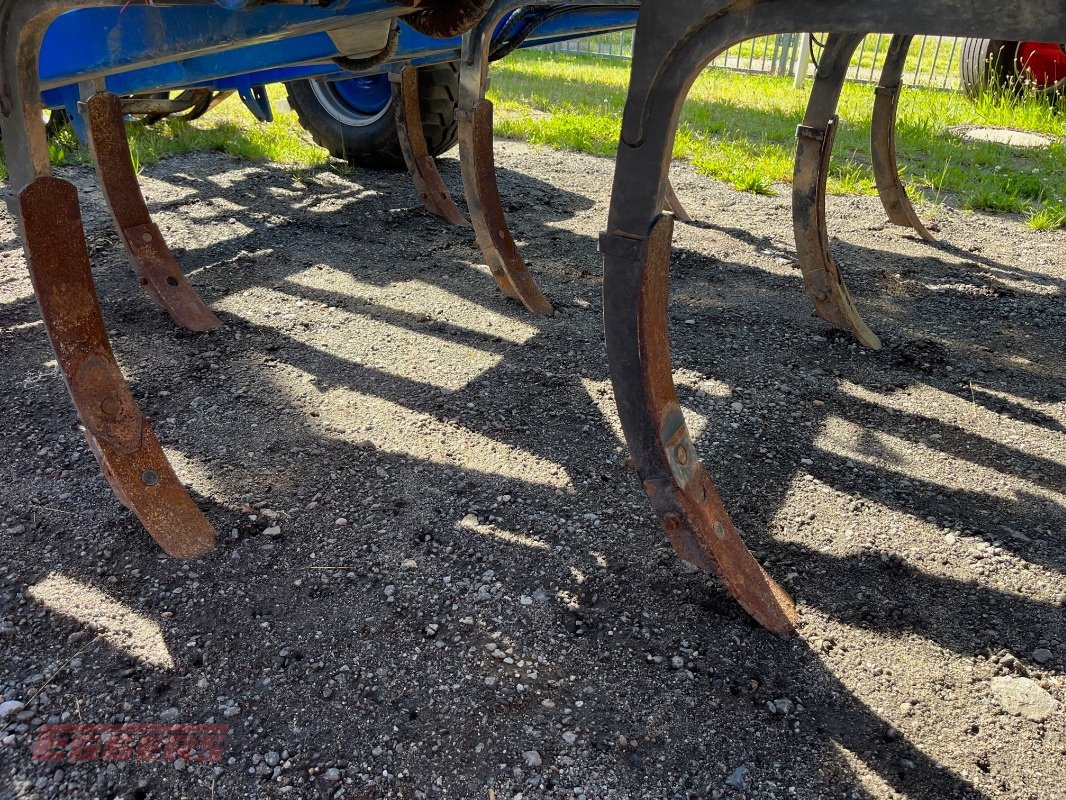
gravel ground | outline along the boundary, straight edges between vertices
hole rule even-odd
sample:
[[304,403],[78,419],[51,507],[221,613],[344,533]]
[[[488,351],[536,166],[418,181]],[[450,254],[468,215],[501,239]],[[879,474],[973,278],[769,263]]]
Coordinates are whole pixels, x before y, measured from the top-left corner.
[[[500,142],[498,157],[512,223],[558,315],[536,320],[497,293],[467,233],[426,217],[403,175],[304,175],[208,153],[172,159],[145,171],[146,192],[178,258],[226,326],[210,336],[178,332],[135,286],[88,170],[64,170],[80,186],[96,273],[119,358],[182,477],[222,533],[219,549],[198,563],[167,561],[110,493],[82,439],[38,317],[11,220],[0,219],[0,340],[5,481],[0,488],[0,796],[26,798],[333,797],[337,798],[1066,797],[1066,580],[1066,412],[1063,353],[1066,232],[1030,232],[1018,218],[936,210],[937,247],[886,224],[875,197],[830,199],[833,242],[859,303],[886,349],[870,354],[812,316],[793,259],[788,198],[741,194],[677,168],[674,184],[699,223],[677,226],[672,321],[677,382],[696,440],[751,547],[797,598],[805,624],[799,636],[783,641],[757,628],[713,581],[673,556],[625,459],[604,360],[596,235],[604,222],[613,162]],[[222,723],[233,726],[221,762],[53,763],[30,758],[35,729],[44,723]],[[456,161],[444,160],[445,179],[458,190]]]

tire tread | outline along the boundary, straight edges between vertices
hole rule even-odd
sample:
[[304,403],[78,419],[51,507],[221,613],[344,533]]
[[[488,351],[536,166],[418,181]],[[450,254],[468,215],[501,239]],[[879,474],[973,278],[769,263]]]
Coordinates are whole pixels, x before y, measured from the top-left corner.
[[[289,103],[304,129],[308,131],[315,143],[327,150],[335,157],[348,161],[355,166],[376,169],[392,169],[404,167],[404,163],[396,129],[395,114],[387,113],[371,125],[360,127],[342,125],[325,110],[313,91],[309,79],[286,83]],[[453,148],[458,142],[458,122],[455,114],[458,91],[458,63],[443,63],[419,68],[420,113],[430,155],[436,157]]]

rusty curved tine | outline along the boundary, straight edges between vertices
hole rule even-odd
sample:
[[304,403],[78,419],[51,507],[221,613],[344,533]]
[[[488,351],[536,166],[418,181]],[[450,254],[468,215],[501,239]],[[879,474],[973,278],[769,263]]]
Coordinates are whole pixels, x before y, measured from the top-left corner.
[[112,352],[92,279],[90,262],[75,188],[71,183],[44,175],[35,179],[18,194],[18,208],[23,238],[33,286],[61,369],[85,429],[85,436],[119,500],[136,514],[164,552],[177,557],[197,557],[212,549],[216,540],[211,524],[193,502],[174,473],[150,425],[133,398]]
[[[467,206],[479,248],[499,287],[504,294],[523,303],[530,312],[542,315],[553,314],[553,308],[532,277],[515,243],[501,203],[493,151],[493,104],[486,97],[491,42],[496,23],[509,11],[530,4],[509,0],[497,0],[492,9],[464,38],[460,72],[460,83],[458,109],[460,161]],[[682,222],[692,221],[670,186],[671,208]],[[598,0],[589,5],[613,5],[609,0]]]
[[667,179],[665,190],[665,208],[673,213],[677,220],[684,223],[692,223],[693,219],[681,203],[671,182]]
[[804,280],[804,287],[819,317],[828,322],[850,331],[861,344],[874,349],[882,347],[880,341],[863,320],[851,297],[838,264],[830,252],[825,213],[826,182],[837,123],[836,109],[853,52],[864,38],[864,34],[830,34],[827,38],[803,121],[796,131],[798,142],[793,185],[793,219],[798,261]]
[[453,225],[468,228],[472,227],[470,222],[456,205],[441,177],[435,160],[430,153],[422,125],[420,110],[418,71],[416,67],[406,66],[397,72],[389,73],[392,85],[399,142],[408,171],[426,210]]
[[[798,618],[790,596],[771,578],[745,546],[691,440],[678,399],[672,376],[667,320],[670,258],[673,217],[656,213],[646,237],[612,228],[600,238],[605,265],[604,292],[605,332],[613,386],[626,439],[644,487],[676,552],[685,560],[720,577],[728,590],[761,625],[783,636],[793,631]],[[627,201],[617,186],[611,208]],[[619,155],[619,168],[630,166],[636,158]]]
[[529,271],[514,241],[502,207],[495,169],[493,145],[493,104],[484,96],[487,85],[490,46],[493,27],[483,21],[464,37],[463,56],[461,62],[458,110],[460,161],[468,212],[475,231],[477,243],[499,287],[504,294],[520,301],[531,313],[550,316],[554,309],[537,285]]
[[908,197],[899,175],[895,136],[899,95],[902,87],[902,75],[912,35],[895,35],[891,39],[879,82],[875,92],[871,129],[871,143],[872,165],[879,196],[890,221],[897,225],[914,229],[925,240],[931,242],[936,240],[919,218]]
[[15,196],[10,208],[17,214],[31,280],[60,369],[85,429],[86,438],[118,498],[137,515],[151,536],[168,555],[189,558],[201,556],[215,545],[214,530],[174,473],[151,426],[135,403],[112,351],[93,282],[90,263],[75,186],[52,176],[41,113],[38,62],[41,41],[48,24],[60,13],[80,5],[76,2],[53,0],[0,2],[0,129],[4,140],[11,188]]
[[222,323],[188,282],[169,249],[159,229],[152,220],[135,173],[124,123],[122,101],[115,95],[105,92],[97,92],[84,105],[89,137],[89,143],[103,193],[138,280],[158,306],[167,312],[176,325],[190,330],[202,332],[217,329]]
[[[669,274],[673,217],[663,213],[669,161],[681,105],[691,84],[710,55],[743,38],[731,25],[711,25],[719,43],[705,54],[687,52],[667,27],[664,35],[657,35],[658,8],[649,26],[641,17],[633,76],[618,154],[608,228],[600,239],[604,262],[604,307],[605,335],[612,382],[625,437],[644,488],[660,518],[670,543],[683,559],[718,576],[744,609],[764,627],[783,636],[792,633],[799,619],[793,602],[748,550],[728,514],[688,432],[672,376],[668,324]],[[652,77],[646,94],[635,81]]]

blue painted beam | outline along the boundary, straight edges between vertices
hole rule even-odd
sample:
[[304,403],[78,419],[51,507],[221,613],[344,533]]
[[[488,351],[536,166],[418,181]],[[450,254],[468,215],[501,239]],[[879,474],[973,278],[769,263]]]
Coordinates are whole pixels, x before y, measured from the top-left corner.
[[[59,16],[47,30],[41,49],[40,76],[44,89],[203,54],[220,53],[245,45],[273,42],[380,18],[396,16],[402,9],[388,0],[351,0],[326,8],[286,4],[261,5],[242,10],[230,10],[215,6],[157,6],[135,5],[78,9]],[[248,0],[221,0],[236,8]]]
[[[105,80],[107,90],[119,95],[125,95],[184,88],[206,87],[225,89],[304,78],[327,76],[345,77],[351,74],[341,74],[331,59],[339,54],[331,38],[325,32],[261,43],[111,74]],[[637,9],[583,8],[548,20],[523,43],[524,47],[632,28],[636,23]],[[421,35],[400,21],[401,32],[396,62],[420,65],[457,60],[461,46],[461,38],[435,39]],[[67,106],[72,95],[72,88],[59,86],[43,93],[46,107]]]

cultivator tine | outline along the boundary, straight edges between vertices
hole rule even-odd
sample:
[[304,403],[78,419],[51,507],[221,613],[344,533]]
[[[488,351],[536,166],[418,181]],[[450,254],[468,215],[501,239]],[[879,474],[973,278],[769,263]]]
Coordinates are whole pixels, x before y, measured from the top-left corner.
[[716,574],[735,598],[761,625],[782,636],[793,632],[798,619],[793,601],[759,564],[741,539],[691,441],[678,400],[672,374],[667,322],[670,260],[673,217],[663,214],[656,219],[647,238],[605,233],[600,240],[605,262],[604,298],[606,337],[613,385],[626,437],[644,487],[661,519],[669,540],[680,556],[699,568]]
[[213,528],[176,476],[151,427],[134,400],[112,352],[92,278],[91,268],[75,186],[55,177],[37,177],[16,196],[30,275],[57,361],[85,429],[85,436],[120,501],[136,514],[154,540],[169,555],[181,558],[200,557],[216,545]]
[[805,291],[813,302],[816,312],[823,320],[850,331],[860,343],[875,350],[881,347],[880,341],[863,320],[851,297],[838,264],[830,252],[825,213],[826,184],[837,123],[836,108],[852,53],[864,36],[858,34],[830,34],[824,50],[803,122],[797,129],[798,142],[793,185],[793,219],[798,261],[803,275]]
[[439,172],[436,161],[429,152],[420,116],[418,70],[410,65],[395,73],[391,73],[398,135],[404,159],[415,187],[427,211],[453,225],[468,228],[473,226],[456,205]]
[[671,182],[667,180],[665,189],[666,193],[666,209],[673,213],[677,220],[683,223],[692,223],[693,219],[686,210],[679,199]]
[[170,251],[160,231],[152,220],[135,173],[123,118],[122,101],[114,95],[106,92],[98,92],[85,103],[85,115],[88,127],[90,147],[103,193],[138,280],[158,306],[167,312],[176,325],[194,331],[209,331],[220,327],[222,323],[188,282]]
[[680,22],[693,7],[679,2],[670,13],[653,15],[643,30],[645,46],[636,49],[617,158],[608,227],[599,242],[604,264],[603,302],[606,346],[619,417],[636,470],[675,550],[686,560],[719,576],[730,593],[759,624],[780,635],[791,635],[799,620],[793,600],[765,571],[741,539],[695,449],[678,401],[670,355],[668,314],[670,266],[674,217],[664,211],[669,161],[674,145],[676,127],[687,88],[711,57],[745,38],[744,14],[734,14],[732,24],[705,26],[701,34],[709,40],[705,51],[675,46],[679,38],[697,40]]
[[549,316],[555,310],[536,284],[515,243],[502,207],[494,159],[493,132],[493,104],[485,98],[493,31],[500,18],[497,12],[514,10],[507,3],[499,2],[464,36],[459,77],[459,100],[456,114],[459,130],[460,163],[468,213],[475,232],[478,247],[501,291],[507,296],[520,301],[531,313]]
[[915,212],[900,178],[896,150],[895,133],[899,97],[902,86],[902,75],[912,35],[894,35],[891,40],[883,67],[879,84],[876,88],[871,128],[872,165],[879,196],[890,221],[897,225],[914,229],[924,240],[931,242],[936,241]]
[[880,339],[867,326],[854,303],[838,265],[830,251],[826,227],[824,198],[829,159],[836,128],[835,116],[824,129],[799,126],[793,197],[793,214],[798,260],[803,275],[805,291],[814,303],[816,312],[823,320],[850,331],[860,343],[873,349],[881,349]]
[[554,309],[534,281],[513,239],[502,206],[495,168],[493,146],[493,104],[482,97],[470,108],[458,108],[460,159],[467,205],[479,247],[503,293],[521,301],[530,312],[540,315],[551,315]]

